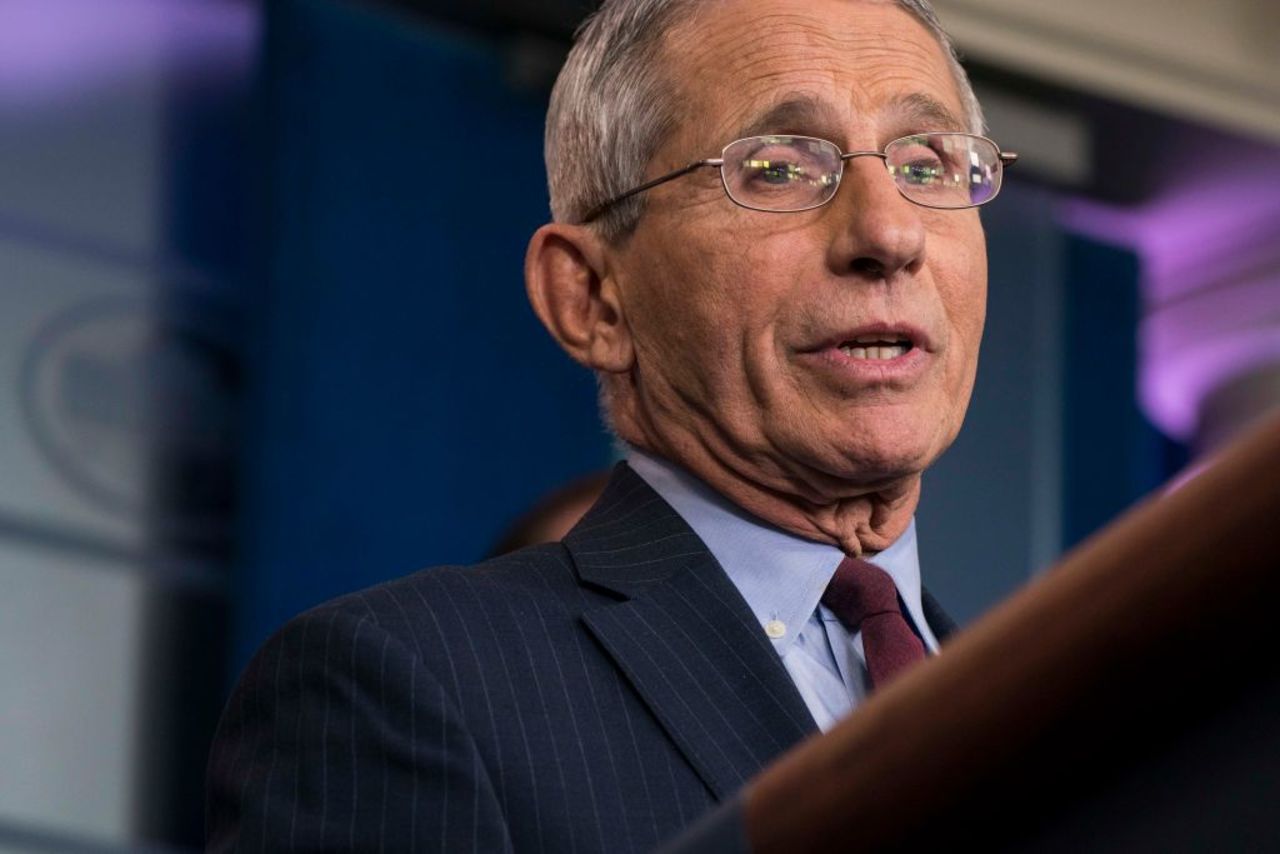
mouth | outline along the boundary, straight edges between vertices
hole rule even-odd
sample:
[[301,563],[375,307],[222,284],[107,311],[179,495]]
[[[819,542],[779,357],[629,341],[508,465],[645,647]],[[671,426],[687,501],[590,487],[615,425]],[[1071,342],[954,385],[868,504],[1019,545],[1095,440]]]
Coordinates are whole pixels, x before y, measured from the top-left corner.
[[839,342],[836,347],[841,353],[850,358],[877,361],[886,361],[902,357],[915,348],[915,341],[908,336],[877,334],[855,336],[850,339]]
[[839,332],[826,338],[814,346],[803,348],[802,352],[811,353],[837,351],[846,358],[873,361],[892,361],[918,350],[931,351],[931,342],[923,330],[907,325],[896,323],[877,323]]
[[801,360],[828,377],[845,393],[871,388],[910,389],[925,375],[933,361],[932,342],[923,330],[902,324],[878,323],[841,331],[826,338],[814,346],[804,348],[798,354]]

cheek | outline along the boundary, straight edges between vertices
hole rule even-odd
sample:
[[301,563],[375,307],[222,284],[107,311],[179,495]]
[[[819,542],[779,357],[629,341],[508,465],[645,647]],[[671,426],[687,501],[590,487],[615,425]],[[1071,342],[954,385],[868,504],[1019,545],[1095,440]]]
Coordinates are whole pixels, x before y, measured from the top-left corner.
[[984,259],[978,258],[964,279],[956,285],[957,292],[953,298],[953,321],[964,345],[967,357],[972,361],[976,359],[985,323],[986,301],[986,272]]
[[942,241],[937,256],[945,259],[945,266],[934,269],[943,305],[953,339],[950,343],[958,358],[962,374],[971,374],[975,365],[985,321],[987,286],[987,266],[983,232],[975,217],[973,222],[958,230],[952,240]]
[[985,320],[986,285],[985,270],[985,257],[979,257],[965,282],[959,284],[954,299],[953,331],[956,339],[954,348],[955,358],[949,367],[946,394],[950,416],[947,420],[950,434],[945,443],[950,444],[961,427],[971,399],[976,379],[980,346]]
[[741,332],[747,322],[741,277],[744,259],[712,241],[699,240],[697,235],[648,250],[638,246],[632,269],[639,271],[627,281],[625,305],[643,369],[657,370],[681,386],[719,384],[718,376],[730,375],[741,346]]

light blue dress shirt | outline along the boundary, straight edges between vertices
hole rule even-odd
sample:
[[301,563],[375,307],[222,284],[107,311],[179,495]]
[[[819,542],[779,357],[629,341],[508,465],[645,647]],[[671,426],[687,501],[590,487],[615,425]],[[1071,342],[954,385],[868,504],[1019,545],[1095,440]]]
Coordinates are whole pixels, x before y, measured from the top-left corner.
[[[844,555],[837,546],[814,542],[777,529],[743,511],[681,468],[632,447],[626,459],[634,471],[673,507],[705,544],[738,589],[772,643],[819,727],[825,732],[857,706],[867,694],[867,676],[860,632],[852,635],[819,600]],[[923,615],[914,518],[905,533],[884,551],[864,557],[891,575],[910,615],[931,653],[937,651],[937,642]]]

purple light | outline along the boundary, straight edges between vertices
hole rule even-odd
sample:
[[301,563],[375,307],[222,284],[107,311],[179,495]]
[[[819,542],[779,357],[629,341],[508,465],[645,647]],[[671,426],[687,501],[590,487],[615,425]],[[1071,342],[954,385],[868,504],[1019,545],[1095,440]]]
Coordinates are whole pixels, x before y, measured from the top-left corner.
[[1200,142],[1176,154],[1168,170],[1170,183],[1154,200],[1138,208],[1124,209],[1083,200],[1070,200],[1061,207],[1060,219],[1068,228],[1106,242],[1128,246],[1141,257],[1145,314],[1139,334],[1139,401],[1150,418],[1170,435],[1185,440],[1194,436],[1203,399],[1222,383],[1259,367],[1280,362],[1280,152],[1260,144],[1241,141],[1230,145],[1207,146]]
[[1280,277],[1213,292],[1211,302],[1199,298],[1165,306],[1144,318],[1139,334],[1139,345],[1143,358],[1140,375],[1139,401],[1155,422],[1172,435],[1185,439],[1192,437],[1197,426],[1200,403],[1221,384],[1258,366],[1280,364]]
[[187,68],[221,64],[246,57],[256,37],[259,13],[256,4],[243,0],[6,0],[0,4],[0,110],[24,110],[86,97],[127,79],[162,72],[178,64]]

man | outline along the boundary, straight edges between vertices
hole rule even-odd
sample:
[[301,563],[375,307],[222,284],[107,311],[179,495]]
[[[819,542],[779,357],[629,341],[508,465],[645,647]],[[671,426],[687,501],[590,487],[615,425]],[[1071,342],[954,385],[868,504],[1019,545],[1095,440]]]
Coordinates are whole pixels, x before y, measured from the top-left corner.
[[[584,27],[556,86],[548,120],[546,150],[554,220],[532,237],[525,270],[529,296],[539,317],[568,354],[597,373],[610,426],[633,450],[593,509],[561,543],[533,547],[469,568],[436,568],[332,602],[291,622],[257,656],[228,706],[210,762],[211,849],[643,851],[680,836],[683,847],[743,843],[734,797],[746,781],[797,741],[845,716],[877,681],[888,647],[893,670],[935,648],[951,625],[920,587],[912,520],[923,472],[954,439],[970,397],[984,317],[986,267],[983,233],[975,206],[995,196],[1007,156],[981,137],[978,105],[928,6],[918,0],[615,0]],[[841,609],[863,593],[826,594],[849,570],[887,582],[889,602],[863,624]]]

